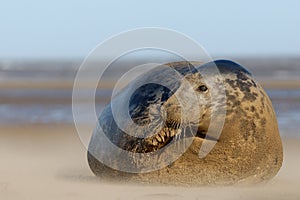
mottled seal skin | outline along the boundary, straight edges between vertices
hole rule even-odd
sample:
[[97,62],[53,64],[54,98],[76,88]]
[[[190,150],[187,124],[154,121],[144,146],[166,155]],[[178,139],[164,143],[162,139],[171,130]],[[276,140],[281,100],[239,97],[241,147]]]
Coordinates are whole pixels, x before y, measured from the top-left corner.
[[[121,181],[130,181],[142,183],[194,186],[213,184],[219,184],[223,185],[245,183],[256,183],[268,181],[277,174],[282,164],[283,158],[282,142],[280,137],[275,113],[270,100],[264,90],[253,78],[249,71],[235,62],[224,60],[219,60],[206,64],[183,62],[168,63],[167,65],[175,69],[188,79],[203,102],[200,106],[202,110],[199,117],[197,134],[188,150],[174,162],[163,169],[147,173],[125,173],[110,168],[104,165],[93,156],[96,152],[88,153],[88,162],[94,174],[105,179]],[[139,153],[155,151],[163,147],[178,134],[177,129],[180,123],[180,108],[174,94],[185,95],[183,90],[179,89],[183,86],[172,82],[169,87],[174,91],[170,91],[166,88],[153,85],[146,86],[136,93],[136,100],[133,96],[131,114],[134,123],[147,123],[151,115],[147,109],[148,105],[157,104],[162,105],[167,113],[166,127],[149,139],[138,139],[124,133],[117,128],[112,118],[110,104],[106,108],[99,119],[101,125],[109,139],[115,144],[126,150]],[[221,106],[212,104],[209,99],[210,88],[206,85],[201,76],[193,66],[197,66],[198,71],[209,69],[212,65],[216,65],[222,75],[226,93],[226,116],[224,126],[215,146],[205,158],[199,158],[198,154],[205,137],[209,124],[219,122],[210,122],[210,117],[212,106]],[[96,141],[91,140],[89,150],[96,145]],[[150,98],[149,91],[156,94]],[[146,111],[144,106],[141,110],[141,105],[146,105]],[[193,112],[192,107],[196,105],[191,105],[191,112]]]

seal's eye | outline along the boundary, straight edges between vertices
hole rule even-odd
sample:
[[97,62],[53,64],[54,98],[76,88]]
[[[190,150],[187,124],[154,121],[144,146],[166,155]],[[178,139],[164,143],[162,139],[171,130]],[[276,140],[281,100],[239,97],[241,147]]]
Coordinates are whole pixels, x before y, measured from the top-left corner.
[[197,91],[202,92],[206,92],[208,89],[206,85],[200,85],[197,89]]

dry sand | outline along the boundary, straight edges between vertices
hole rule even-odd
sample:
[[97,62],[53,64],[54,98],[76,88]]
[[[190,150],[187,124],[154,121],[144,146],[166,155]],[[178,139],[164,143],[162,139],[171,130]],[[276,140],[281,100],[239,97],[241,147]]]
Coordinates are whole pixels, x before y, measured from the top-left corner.
[[93,176],[88,166],[86,159],[86,150],[80,141],[73,126],[59,125],[25,125],[21,126],[5,126],[0,127],[0,155],[1,159],[0,174],[0,199],[91,199],[141,199],[145,200],[152,199],[240,199],[300,199],[300,175],[299,171],[300,163],[299,151],[300,143],[300,139],[284,139],[284,164],[278,175],[271,182],[262,185],[238,187],[214,187],[188,188],[169,186],[157,186],[116,184],[106,183]]

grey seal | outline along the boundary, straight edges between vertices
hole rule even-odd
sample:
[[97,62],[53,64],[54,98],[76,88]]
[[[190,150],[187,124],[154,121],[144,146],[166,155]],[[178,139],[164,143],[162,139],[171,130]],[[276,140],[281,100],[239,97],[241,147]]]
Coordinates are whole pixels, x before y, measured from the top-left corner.
[[[182,121],[181,110],[176,96],[189,96],[182,87],[182,83],[171,80],[165,80],[169,83],[167,87],[155,84],[145,84],[134,92],[129,102],[129,110],[131,118],[136,124],[143,125],[150,123],[156,115],[160,116],[163,107],[165,115],[164,127],[150,137],[144,138],[135,137],[127,134],[118,128],[112,114],[111,103],[104,109],[99,118],[99,124],[111,142],[126,151],[138,153],[146,153],[158,151],[183,134],[179,127],[197,126],[197,134],[192,136],[183,135],[187,137],[193,137],[193,142],[179,158],[162,169],[146,173],[128,173],[110,168],[97,159],[98,150],[97,131],[95,131],[89,145],[88,155],[88,164],[95,175],[107,180],[128,181],[143,183],[195,186],[211,184],[222,184],[255,183],[267,181],[276,175],[283,163],[283,150],[276,117],[271,101],[264,90],[247,69],[232,61],[226,60],[218,60],[210,63],[190,62],[176,62],[165,64],[181,74],[192,86],[199,99],[203,100],[201,104],[192,104],[187,106],[192,115],[194,106],[202,107],[195,124],[186,124]],[[224,85],[226,94],[226,116],[224,125],[219,138],[205,137],[210,123],[219,123],[211,120],[211,111],[213,106],[221,106],[210,101],[210,92],[215,88],[210,88],[205,82],[199,71],[208,69],[216,65],[223,79],[220,83]],[[216,145],[205,158],[198,157],[199,149],[205,140],[217,141]],[[160,69],[151,71],[133,82],[147,79],[149,77],[164,78]],[[137,165],[144,161],[137,161],[133,159],[129,162]],[[159,105],[157,110],[150,109],[154,105]],[[111,101],[122,101],[117,97]],[[210,78],[217,78],[212,73]],[[123,164],[116,161],[117,166]],[[135,128],[132,132],[139,132]]]

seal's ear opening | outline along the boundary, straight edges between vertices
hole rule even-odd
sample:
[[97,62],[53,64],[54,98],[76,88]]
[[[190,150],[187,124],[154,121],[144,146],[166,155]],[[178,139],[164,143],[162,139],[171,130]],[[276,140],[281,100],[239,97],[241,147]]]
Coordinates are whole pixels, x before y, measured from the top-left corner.
[[196,90],[196,91],[200,92],[204,92],[203,93],[208,91],[208,89],[206,85],[201,85],[197,87]]

